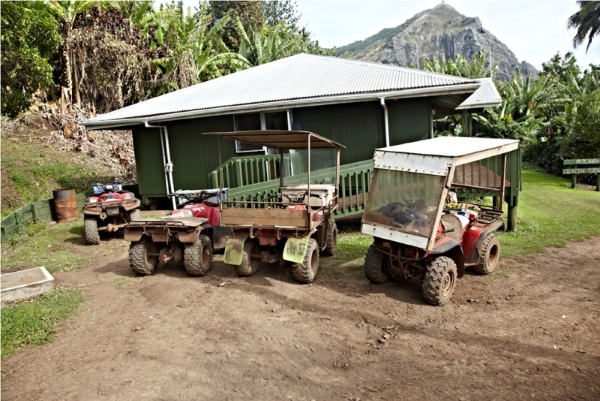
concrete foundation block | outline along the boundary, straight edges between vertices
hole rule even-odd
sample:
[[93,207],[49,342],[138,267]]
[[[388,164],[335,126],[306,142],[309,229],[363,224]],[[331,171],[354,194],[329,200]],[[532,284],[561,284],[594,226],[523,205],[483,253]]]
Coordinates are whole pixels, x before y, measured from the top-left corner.
[[1,291],[0,295],[2,305],[21,300],[26,300],[50,291],[54,289],[54,277],[48,272],[44,266],[23,270],[15,272],[7,273],[1,275]]

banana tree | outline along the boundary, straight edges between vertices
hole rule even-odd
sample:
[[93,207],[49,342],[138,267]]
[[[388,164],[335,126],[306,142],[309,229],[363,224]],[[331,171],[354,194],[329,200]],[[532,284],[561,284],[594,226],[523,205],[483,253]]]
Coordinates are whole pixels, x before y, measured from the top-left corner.
[[63,86],[66,87],[69,100],[71,102],[74,93],[77,106],[81,104],[81,100],[78,85],[79,78],[77,73],[77,69],[72,62],[73,57],[71,44],[74,24],[77,17],[95,6],[104,7],[112,5],[113,1],[82,1],[68,0],[64,1],[52,0],[44,0],[44,3],[47,8],[57,19],[61,27],[61,34],[63,41],[62,58],[63,66]]
[[156,88],[154,95],[158,95],[164,92],[175,90],[217,77],[233,70],[246,68],[250,65],[246,60],[228,49],[221,37],[224,27],[229,20],[227,16],[214,23],[211,15],[204,8],[193,14],[189,7],[185,13],[181,2],[169,5],[151,16],[151,20],[146,22],[145,31],[149,36],[152,49],[160,49],[161,56],[153,61],[160,73],[155,82]]

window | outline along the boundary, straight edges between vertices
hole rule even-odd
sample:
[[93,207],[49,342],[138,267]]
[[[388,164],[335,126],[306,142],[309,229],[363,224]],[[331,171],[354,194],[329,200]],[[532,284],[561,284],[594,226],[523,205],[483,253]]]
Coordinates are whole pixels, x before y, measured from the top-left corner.
[[[239,114],[234,116],[234,127],[235,131],[257,130],[263,130],[267,129],[274,130],[285,130],[289,129],[288,114],[291,116],[291,112],[285,111],[279,111],[277,112]],[[238,153],[260,152],[264,153],[267,151],[264,147],[250,144],[239,141],[235,141],[236,151]]]
[[[254,113],[252,114],[242,114],[234,116],[234,123],[235,131],[257,130],[261,130],[260,113]],[[236,140],[235,143],[237,153],[260,152],[264,152],[264,147],[246,143]]]

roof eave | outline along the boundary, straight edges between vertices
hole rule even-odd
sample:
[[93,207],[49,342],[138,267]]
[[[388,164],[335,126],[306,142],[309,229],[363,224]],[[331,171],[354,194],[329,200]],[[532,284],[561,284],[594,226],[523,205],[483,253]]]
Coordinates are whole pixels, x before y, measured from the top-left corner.
[[114,129],[147,123],[157,123],[178,120],[217,116],[236,113],[237,112],[254,110],[269,111],[275,109],[290,108],[306,106],[310,107],[362,101],[377,100],[383,98],[392,100],[415,97],[421,97],[447,95],[475,92],[480,86],[479,82],[472,81],[467,83],[453,85],[449,86],[429,87],[389,91],[383,91],[320,97],[297,99],[269,102],[264,102],[221,107],[149,116],[145,116],[118,120],[107,120],[94,122],[89,120],[78,123],[88,129],[96,130],[105,129]]
[[496,101],[492,102],[485,102],[469,104],[465,105],[461,105],[455,108],[455,110],[461,110],[476,109],[490,107],[497,107],[501,105],[502,105],[502,101]]

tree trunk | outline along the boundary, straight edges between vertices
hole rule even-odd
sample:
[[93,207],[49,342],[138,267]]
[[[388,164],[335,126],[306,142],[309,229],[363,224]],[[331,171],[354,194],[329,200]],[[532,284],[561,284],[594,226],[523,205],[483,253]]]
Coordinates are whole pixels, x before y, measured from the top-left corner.
[[72,54],[71,61],[73,68],[73,73],[74,83],[73,88],[75,96],[76,102],[76,104],[79,108],[81,105],[81,101],[79,89],[80,86],[79,79],[78,69],[76,64],[76,59]]
[[67,27],[67,34],[65,40],[64,39],[65,46],[63,50],[63,56],[65,60],[66,86],[68,91],[68,95],[69,107],[72,102],[72,86],[73,88],[72,79],[71,56],[71,46],[70,42],[71,34],[71,27]]

